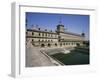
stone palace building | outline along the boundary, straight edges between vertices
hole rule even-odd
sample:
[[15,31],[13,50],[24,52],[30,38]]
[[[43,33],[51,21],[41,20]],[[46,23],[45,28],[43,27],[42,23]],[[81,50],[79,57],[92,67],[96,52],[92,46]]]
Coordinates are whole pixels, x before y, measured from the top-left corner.
[[68,31],[65,31],[64,25],[60,24],[59,24],[56,26],[57,28],[55,32],[51,31],[46,30],[48,29],[42,30],[41,28],[35,29],[26,29],[26,46],[29,42],[30,43],[35,47],[74,47],[79,45],[83,45],[83,43],[85,40],[85,34],[84,33],[80,34],[73,33]]

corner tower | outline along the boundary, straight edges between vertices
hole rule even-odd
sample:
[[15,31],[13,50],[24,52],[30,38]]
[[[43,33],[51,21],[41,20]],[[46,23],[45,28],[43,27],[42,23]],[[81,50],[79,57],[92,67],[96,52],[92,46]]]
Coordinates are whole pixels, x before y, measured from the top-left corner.
[[64,26],[61,21],[61,17],[59,23],[57,26],[57,32],[64,32]]
[[60,24],[58,24],[57,27],[57,32],[64,32],[64,25]]

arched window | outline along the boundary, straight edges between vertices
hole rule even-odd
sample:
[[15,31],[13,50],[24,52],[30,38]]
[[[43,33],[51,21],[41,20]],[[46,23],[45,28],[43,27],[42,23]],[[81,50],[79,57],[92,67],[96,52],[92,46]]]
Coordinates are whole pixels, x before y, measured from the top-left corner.
[[51,36],[52,38],[52,33]]
[[44,40],[41,41],[44,42]]
[[45,47],[45,45],[43,44],[41,44],[41,47]]
[[50,40],[47,41],[50,42]]
[[50,45],[52,44],[48,44],[48,47],[52,46]]
[[44,35],[47,36],[47,33]]

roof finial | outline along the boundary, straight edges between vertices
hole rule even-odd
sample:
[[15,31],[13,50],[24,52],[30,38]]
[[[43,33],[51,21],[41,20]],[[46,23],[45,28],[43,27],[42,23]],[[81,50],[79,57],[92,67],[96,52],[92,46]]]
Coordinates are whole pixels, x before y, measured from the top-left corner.
[[82,32],[82,36],[85,37],[85,34],[83,29]]

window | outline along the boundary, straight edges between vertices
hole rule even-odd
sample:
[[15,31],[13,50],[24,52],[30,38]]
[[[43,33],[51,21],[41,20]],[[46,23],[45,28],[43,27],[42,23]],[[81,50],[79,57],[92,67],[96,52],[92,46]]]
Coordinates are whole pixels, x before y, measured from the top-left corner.
[[57,37],[61,39],[61,36]]
[[47,36],[47,33],[44,35]]
[[50,40],[47,41],[50,42]]
[[32,32],[32,35],[34,35],[34,32]]
[[56,35],[56,38],[58,38],[58,35]]
[[51,37],[51,34],[48,35]]
[[42,33],[42,36],[44,36],[44,33]]
[[60,43],[60,46],[62,46],[62,43]]
[[34,40],[35,39],[32,39],[32,43]]
[[40,38],[38,41],[40,42]]
[[51,36],[52,38],[52,33]]
[[28,33],[29,32],[26,32],[26,36]]
[[44,40],[41,41],[44,42]]
[[55,39],[57,37],[55,34]]
[[50,36],[50,34],[47,35]]
[[27,37],[26,39],[26,43],[28,41]]
[[58,41],[60,42],[62,40],[59,39]]
[[40,37],[40,32],[39,35]]
[[57,43],[55,43],[55,46],[57,46]]

